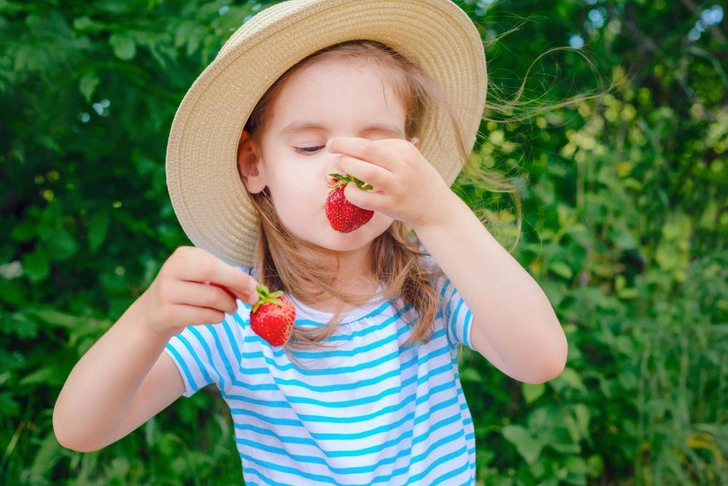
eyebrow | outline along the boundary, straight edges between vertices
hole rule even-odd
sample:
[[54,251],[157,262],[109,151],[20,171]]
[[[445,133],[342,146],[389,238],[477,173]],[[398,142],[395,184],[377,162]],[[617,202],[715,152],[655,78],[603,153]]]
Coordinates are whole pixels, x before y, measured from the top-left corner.
[[[281,134],[289,134],[304,131],[319,131],[323,132],[327,131],[326,127],[316,123],[304,121],[299,121],[295,122],[292,122],[281,130]],[[359,130],[360,133],[379,132],[388,133],[400,138],[404,138],[404,135],[398,127],[384,123],[376,123],[365,126]]]

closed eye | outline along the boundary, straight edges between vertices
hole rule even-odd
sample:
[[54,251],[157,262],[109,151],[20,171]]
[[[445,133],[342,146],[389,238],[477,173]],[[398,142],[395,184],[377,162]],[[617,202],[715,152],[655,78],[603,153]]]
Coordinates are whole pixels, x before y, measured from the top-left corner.
[[321,146],[299,147],[295,147],[295,151],[300,154],[306,155],[310,155],[314,154],[319,151],[325,147],[325,145],[319,145]]

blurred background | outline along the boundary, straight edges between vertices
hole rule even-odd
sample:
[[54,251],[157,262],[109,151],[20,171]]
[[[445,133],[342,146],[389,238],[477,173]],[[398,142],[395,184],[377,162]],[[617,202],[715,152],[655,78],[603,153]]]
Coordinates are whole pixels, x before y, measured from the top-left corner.
[[[463,354],[461,375],[476,426],[478,483],[492,485],[728,485],[728,91],[728,27],[724,2],[717,0],[474,0],[458,2],[480,27],[486,46],[493,108],[487,114],[473,161],[505,172],[519,192],[523,205],[523,228],[513,253],[545,288],[570,338],[568,366],[560,377],[544,385],[526,385],[510,380],[472,352]],[[51,410],[61,386],[74,363],[149,284],[172,249],[188,242],[175,219],[165,187],[164,162],[167,135],[176,107],[189,86],[235,28],[270,2],[221,0],[41,0],[32,2],[0,0],[0,483],[10,485],[174,485],[241,484],[241,473],[226,406],[213,390],[182,399],[127,438],[97,453],[81,454],[62,449],[51,432]],[[507,196],[485,193],[463,176],[454,188],[483,215],[507,247],[515,242],[516,206]]]

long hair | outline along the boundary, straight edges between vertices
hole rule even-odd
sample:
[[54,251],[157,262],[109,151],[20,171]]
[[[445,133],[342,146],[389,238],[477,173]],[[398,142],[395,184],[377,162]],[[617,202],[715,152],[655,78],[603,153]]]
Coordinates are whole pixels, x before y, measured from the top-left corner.
[[[426,110],[442,110],[458,135],[454,143],[458,144],[462,167],[467,163],[469,154],[454,118],[450,112],[445,98],[435,82],[417,66],[386,45],[371,41],[351,41],[332,46],[311,55],[288,70],[267,91],[254,109],[245,126],[253,139],[264,130],[277,96],[291,77],[305,67],[325,59],[353,59],[372,64],[389,76],[396,94],[406,111],[405,135],[408,140],[419,135]],[[259,193],[250,195],[259,220],[259,232],[255,273],[259,281],[272,289],[283,290],[306,304],[313,304],[325,297],[333,297],[348,305],[360,306],[371,300],[372,296],[363,297],[350,294],[336,285],[337,268],[323,268],[317,264],[313,255],[328,251],[295,238],[281,222],[266,188]],[[383,301],[399,297],[404,304],[412,307],[417,314],[408,343],[424,342],[430,337],[434,320],[438,310],[439,298],[433,285],[440,272],[422,251],[421,246],[415,235],[400,222],[396,220],[385,232],[373,241],[371,256],[371,272],[381,288],[376,297]],[[337,312],[328,324],[315,328],[294,328],[291,342],[296,348],[318,346],[336,331],[341,316]],[[499,184],[498,179],[493,179],[494,186]],[[336,257],[336,252],[330,251],[331,256]]]

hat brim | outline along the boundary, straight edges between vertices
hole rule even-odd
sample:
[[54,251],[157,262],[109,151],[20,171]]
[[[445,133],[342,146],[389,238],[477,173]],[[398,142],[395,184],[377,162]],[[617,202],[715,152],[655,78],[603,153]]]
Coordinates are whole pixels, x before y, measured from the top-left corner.
[[[464,12],[449,0],[416,0],[382,1],[360,0],[295,0],[274,5],[255,16],[231,37],[214,60],[196,80],[182,101],[172,125],[168,143],[166,164],[167,186],[174,209],[183,229],[194,244],[209,251],[231,265],[253,266],[258,228],[257,217],[237,170],[237,148],[244,125],[258,101],[271,85],[288,69],[311,54],[328,46],[351,40],[373,40],[388,45],[426,71],[442,88],[465,140],[467,150],[472,150],[484,109],[487,82],[484,52],[478,31]],[[449,123],[432,115],[424,120],[419,150],[437,169],[449,185],[454,181],[461,169],[461,156]]]

